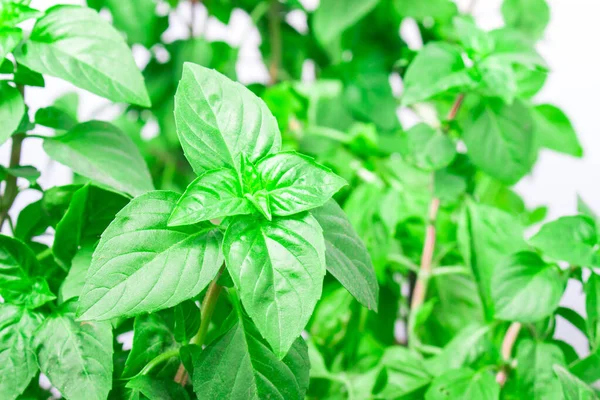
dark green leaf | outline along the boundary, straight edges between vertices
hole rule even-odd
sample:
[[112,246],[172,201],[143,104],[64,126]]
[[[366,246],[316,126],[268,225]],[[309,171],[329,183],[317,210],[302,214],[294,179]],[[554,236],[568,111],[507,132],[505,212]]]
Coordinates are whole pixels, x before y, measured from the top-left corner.
[[166,380],[150,377],[145,375],[141,375],[132,379],[127,383],[126,387],[143,394],[149,400],[189,400],[190,398],[188,394],[182,386],[170,380]]
[[183,75],[175,97],[175,119],[181,144],[188,160],[197,174],[201,174],[207,171],[227,167],[239,170],[241,155],[245,154],[251,163],[271,153],[279,152],[281,139],[276,121],[264,103],[247,89],[238,83],[232,81],[215,71],[186,62],[183,69]]
[[471,114],[471,119],[467,120],[464,127],[463,139],[468,149],[468,155],[474,164],[493,177],[507,184],[514,184],[531,170],[535,157],[535,145],[533,133],[533,122],[529,109],[520,102],[516,101],[510,106],[497,101],[490,100],[476,107]]
[[216,275],[222,263],[222,255],[220,250],[221,234],[212,229],[210,224],[203,226],[195,225],[172,229],[167,227],[167,221],[179,197],[177,193],[166,191],[154,191],[136,198],[120,211],[103,234],[94,256],[80,300],[79,314],[82,320],[104,320],[119,316],[131,316],[145,312],[152,312],[173,306],[200,293]]
[[91,121],[77,125],[66,134],[44,140],[44,149],[51,158],[71,168],[76,172],[104,186],[135,196],[145,193],[153,189],[152,179],[145,162],[139,151],[131,139],[117,128],[109,123],[98,121]]
[[312,216],[316,219],[322,229],[326,248],[325,253],[327,270],[362,304],[369,309],[377,310],[379,288],[370,256],[364,244],[357,234],[343,211],[334,200],[330,200],[324,205],[311,211]]
[[[48,9],[43,17],[37,21],[28,40],[16,55],[17,61],[35,71],[67,80],[77,86],[116,102],[126,102],[148,107],[150,103],[143,79],[123,38],[110,23],[102,18],[92,9],[68,5],[58,5]],[[94,35],[89,31],[93,25]]]
[[431,382],[432,378],[426,370],[425,363],[420,355],[404,347],[398,346],[394,346],[386,349],[385,353],[381,360],[381,364],[384,368],[385,384],[383,388],[377,395],[386,398],[401,398],[409,395],[425,387]]
[[530,239],[530,244],[539,249],[546,255],[555,259],[568,262],[575,265],[590,265],[593,261],[596,250],[597,238],[596,227],[595,223],[591,218],[584,216],[570,216],[566,217],[562,217],[554,221],[544,224],[538,233]]
[[314,34],[321,44],[327,47],[340,38],[341,34],[361,19],[376,6],[379,0],[349,0],[345,1],[337,0],[322,0],[314,14],[313,23]]
[[585,285],[585,294],[586,298],[585,302],[587,318],[586,322],[587,324],[587,330],[586,330],[589,340],[590,347],[594,353],[600,346],[600,276],[593,272],[592,272]]
[[80,248],[74,256],[71,262],[71,265],[68,274],[61,285],[59,293],[59,298],[61,302],[65,302],[70,299],[75,297],[79,297],[84,286],[87,273],[91,264],[94,247],[88,245]]
[[223,250],[228,270],[240,295],[245,308],[260,332],[267,340],[278,357],[282,358],[305,327],[322,292],[322,283],[325,272],[325,247],[322,230],[318,223],[313,217],[306,213],[285,218],[277,218],[272,221],[260,220],[250,217],[238,217],[229,225],[224,238]]
[[111,13],[113,26],[120,31],[125,33],[128,43],[131,45],[138,43],[148,48],[150,48],[159,41],[162,34],[168,26],[168,16],[158,16],[156,11],[158,0],[105,0],[105,4]]
[[200,310],[194,301],[189,300],[181,303],[174,307],[173,311],[174,313],[174,336],[178,343],[188,343],[195,335],[198,331],[200,324]]
[[34,120],[36,124],[41,125],[52,128],[58,130],[69,130],[73,128],[77,125],[77,120],[72,117],[69,113],[59,108],[53,106],[49,106],[51,107],[41,108],[36,112]]
[[286,356],[280,360],[269,348],[266,342],[247,317],[237,318],[233,326],[194,358],[194,372],[193,381],[194,389],[199,398],[208,400],[235,399],[274,399],[299,400],[304,399],[308,383],[309,362],[307,348],[302,338],[296,338]]
[[495,315],[498,319],[525,322],[534,322],[551,315],[558,306],[565,287],[565,283],[560,274],[557,266],[545,263],[536,253],[528,252],[520,252],[513,255],[497,266],[492,279],[492,297],[494,301]]
[[112,357],[113,352],[111,323],[107,322],[78,322],[74,321],[73,303],[66,303],[58,312],[47,318],[37,331],[34,341],[36,347],[40,369],[49,379],[53,386],[57,388],[66,398],[75,399],[105,400],[112,385],[112,372],[113,368]]
[[20,307],[8,304],[0,304],[0,392],[5,399],[16,399],[25,389],[38,370],[35,353],[32,343],[33,334],[42,321],[42,316]]

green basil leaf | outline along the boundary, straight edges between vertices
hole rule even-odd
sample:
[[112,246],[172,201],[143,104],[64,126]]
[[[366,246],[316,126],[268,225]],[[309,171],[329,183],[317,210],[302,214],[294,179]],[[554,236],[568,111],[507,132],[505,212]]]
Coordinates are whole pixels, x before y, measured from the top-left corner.
[[257,163],[256,167],[262,179],[264,187],[268,193],[270,202],[270,209],[273,215],[286,216],[309,210],[323,205],[342,187],[347,185],[346,181],[333,173],[330,169],[318,164],[311,158],[290,152],[284,152],[263,159]]
[[[48,9],[43,17],[38,19],[29,38],[15,55],[18,62],[37,72],[61,78],[79,87],[116,102],[123,102],[136,104],[146,107],[151,106],[142,76],[134,61],[130,50],[119,33],[114,29],[110,23],[102,18],[92,9],[68,5],[57,5]],[[90,35],[90,26],[94,26],[94,34]]]
[[404,347],[398,346],[393,346],[386,349],[380,363],[384,368],[382,373],[385,379],[385,385],[381,391],[375,394],[384,398],[400,398],[411,395],[427,386],[431,382],[432,378],[426,370],[426,367],[422,357],[417,353]]
[[39,11],[32,8],[20,1],[5,1],[0,1],[0,26],[5,26],[12,27],[20,23],[29,19],[38,17],[41,13]]
[[186,156],[198,176],[207,171],[227,167],[239,170],[241,154],[244,154],[253,162],[269,154],[278,152],[281,146],[281,136],[275,120],[265,103],[240,84],[232,81],[215,71],[190,63],[184,63],[183,74],[175,96],[175,119],[179,138]]
[[554,364],[564,365],[565,363],[563,354],[558,346],[553,344],[541,342],[537,342],[530,339],[525,339],[518,343],[516,359],[517,359],[516,377],[520,396],[528,399],[537,400],[563,400],[560,381],[558,380],[553,371]]
[[590,217],[579,215],[581,216],[572,216],[562,217],[554,221],[544,224],[538,233],[529,240],[530,244],[539,249],[547,256],[576,265],[589,265],[593,262],[596,250],[595,247],[598,240],[595,222]]
[[565,400],[596,400],[598,397],[591,387],[590,387],[576,377],[561,365],[554,365],[553,369],[555,373],[560,381]]
[[19,165],[11,168],[0,167],[1,170],[9,175],[19,178],[23,178],[29,182],[30,187],[34,186],[38,183],[36,182],[40,177],[42,173],[32,166],[23,165]]
[[111,388],[113,365],[112,359],[113,347],[112,328],[110,322],[89,322],[81,323],[74,320],[73,303],[66,303],[58,312],[48,317],[36,332],[34,340],[40,368],[50,381],[62,394],[66,398],[79,399],[102,400],[106,399]]
[[547,70],[548,66],[544,59],[537,53],[531,40],[530,36],[513,29],[502,28],[489,32],[495,44],[494,52],[487,57],[491,60],[498,60],[525,67],[529,69]]
[[67,275],[60,287],[59,294],[59,299],[61,303],[75,297],[79,297],[85,284],[86,276],[92,261],[94,246],[87,245],[80,248],[74,256],[71,262],[71,266]]
[[528,35],[532,41],[536,40],[542,37],[545,29],[550,20],[550,8],[545,0],[504,0],[502,6],[502,13],[506,26],[516,29]]
[[445,92],[459,92],[468,88],[474,87],[475,83],[468,73],[459,47],[447,43],[437,42],[432,42],[423,47],[409,66],[404,77],[404,92],[402,96],[402,105],[406,106],[426,100]]
[[401,153],[404,159],[408,162],[423,170],[430,171],[440,169],[446,167],[452,162],[456,155],[455,145],[452,140],[448,136],[436,131],[428,125],[423,123],[419,123],[401,134]]
[[22,95],[15,87],[11,86],[6,82],[0,82],[0,121],[2,121],[2,126],[0,129],[0,144],[4,143],[18,128],[25,112],[25,107]]
[[533,131],[533,121],[529,109],[520,102],[516,101],[510,106],[498,101],[490,100],[483,103],[472,111],[470,119],[465,122],[463,138],[468,150],[468,154],[473,163],[483,171],[504,183],[511,184],[515,183],[531,170],[536,155]]
[[527,248],[526,243],[523,238],[524,229],[518,219],[507,213],[493,207],[469,202],[459,222],[458,233],[458,239],[459,247],[467,265],[471,267],[479,288],[479,292],[486,312],[487,320],[491,319],[493,314],[492,287],[492,278],[497,267],[508,255]]
[[158,378],[142,375],[133,378],[127,382],[126,387],[142,394],[149,400],[189,400],[190,398],[185,389],[180,385],[170,380],[158,379]]
[[56,298],[49,288],[45,279],[35,274],[41,270],[38,260],[30,248],[20,241],[11,237],[0,235],[0,294],[4,300],[10,303],[22,305],[27,308],[36,308]]
[[513,255],[503,263],[497,266],[492,279],[492,297],[494,301],[495,315],[498,319],[525,322],[535,322],[552,314],[558,306],[565,287],[565,283],[555,265],[545,263],[536,253],[524,251]]
[[23,38],[23,34],[21,28],[0,28],[0,62],[2,62],[8,54],[12,52]]
[[423,0],[419,1],[409,0],[396,0],[392,3],[401,16],[414,18],[418,21],[422,21],[428,17],[430,17],[436,20],[448,20],[459,13],[456,4],[450,0]]
[[68,267],[81,246],[87,243],[94,244],[99,240],[100,236],[116,215],[130,200],[116,193],[107,191],[89,184],[74,193],[66,213],[56,226],[54,242],[52,248],[53,255],[63,266]]
[[453,19],[453,25],[460,42],[463,47],[472,54],[483,56],[487,55],[493,51],[494,47],[494,42],[488,33],[478,28],[473,18],[464,16],[458,16]]
[[339,39],[342,33],[356,23],[371,11],[377,4],[380,0],[349,0],[345,1],[335,0],[323,0],[319,2],[319,7],[315,10],[313,20],[313,28],[315,37],[326,47],[330,46],[337,39]]
[[66,134],[44,140],[44,149],[51,158],[71,168],[76,172],[104,186],[135,196],[145,193],[153,189],[153,183],[147,166],[142,156],[132,140],[117,128],[109,123],[98,121],[89,121],[76,126]]
[[174,326],[173,328],[176,341],[180,343],[188,343],[197,333],[201,322],[199,309],[195,302],[191,300],[187,300],[175,306],[173,310],[174,314]]
[[377,311],[379,292],[379,287],[372,262],[369,254],[364,244],[354,229],[343,211],[333,199],[326,202],[323,206],[311,210],[311,214],[317,221],[322,228],[326,248],[325,253],[327,270],[363,305],[368,308]]
[[122,374],[122,378],[130,378],[135,376],[143,370],[147,363],[159,355],[169,350],[176,348],[177,344],[173,335],[172,322],[167,321],[165,312],[142,315],[136,317],[134,323],[134,333],[131,350],[127,358]]
[[277,356],[282,358],[305,327],[316,304],[321,295],[323,278],[325,274],[325,247],[322,230],[317,221],[308,214],[300,214],[285,218],[277,218],[272,221],[260,220],[250,217],[238,217],[229,225],[224,238],[223,247],[227,268],[236,287],[239,291],[242,303],[263,337],[268,341]]
[[77,121],[71,114],[66,111],[54,106],[38,109],[35,115],[34,120],[36,124],[52,128],[58,130],[68,130],[72,129],[77,125]]
[[512,103],[517,95],[518,87],[517,77],[512,66],[505,61],[492,58],[486,59],[477,66],[478,70],[481,75],[481,79],[479,91],[482,95],[489,97],[498,97],[508,104]]
[[589,384],[596,382],[600,377],[600,355],[597,351],[590,354],[586,357],[578,360],[574,362],[570,365],[570,372],[583,381]]
[[152,312],[173,306],[200,293],[216,275],[222,263],[221,236],[210,224],[203,226],[192,225],[180,228],[168,228],[167,222],[178,198],[178,193],[166,191],[154,191],[136,198],[120,211],[102,235],[93,259],[80,300],[79,316],[83,320],[104,320],[119,316],[132,316],[146,312]]
[[308,384],[309,361],[307,347],[302,338],[295,339],[287,355],[280,360],[272,351],[247,316],[236,321],[222,336],[214,341],[194,358],[193,386],[198,398],[209,400],[232,399],[280,399],[299,400],[304,399]]
[[138,43],[149,49],[155,44],[159,42],[162,34],[168,27],[168,15],[158,16],[156,12],[158,0],[106,0],[105,4],[112,16],[112,24],[118,30],[125,33],[128,44],[131,45]]
[[209,171],[201,175],[190,184],[179,200],[169,219],[169,226],[188,225],[208,220],[243,214],[250,214],[255,210],[249,200],[244,197],[238,176],[234,170],[227,168]]
[[38,370],[35,353],[32,343],[33,334],[42,321],[42,316],[20,307],[8,304],[0,304],[0,377],[0,393],[7,399],[15,399],[23,392]]
[[533,111],[533,115],[535,123],[536,138],[541,146],[559,152],[571,155],[577,157],[583,157],[583,150],[580,144],[575,131],[570,121],[563,111],[552,105],[545,104],[534,107]]
[[457,369],[446,373],[436,378],[432,383],[425,395],[425,400],[454,399],[454,400],[467,399],[490,400],[496,400],[500,398],[500,386],[496,381],[494,376],[490,371],[485,369],[478,372],[468,369]]
[[586,321],[587,329],[583,332],[587,332],[589,340],[590,347],[594,353],[600,347],[600,276],[593,271],[584,286],[585,292],[585,305],[587,318]]

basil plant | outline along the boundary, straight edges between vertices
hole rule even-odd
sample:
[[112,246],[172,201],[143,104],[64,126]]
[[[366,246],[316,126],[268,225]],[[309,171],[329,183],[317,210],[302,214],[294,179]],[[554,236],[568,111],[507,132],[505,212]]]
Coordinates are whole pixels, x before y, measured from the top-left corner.
[[[552,15],[546,0],[503,0],[500,10],[505,25],[490,31],[482,30],[470,14],[450,0],[320,0],[319,4],[293,0],[88,0],[85,5],[55,5],[41,11],[30,0],[0,0],[0,142],[7,157],[0,160],[0,399],[135,400],[263,400],[513,399],[566,400],[598,399],[600,375],[600,218],[580,197],[577,214],[546,221],[547,207],[530,208],[512,187],[531,172],[541,151],[552,151],[579,158],[584,152],[568,116],[558,107],[535,100],[551,70],[536,48]],[[258,34],[262,79],[249,84],[245,45]],[[560,303],[568,284],[583,291],[585,315]],[[250,26],[239,39],[218,40],[210,29],[236,26],[245,17]],[[74,173],[69,185],[48,185],[56,162]],[[84,119],[79,107],[92,92],[106,103]],[[582,340],[579,347],[556,336],[559,324],[570,324]],[[76,88],[52,99],[49,88],[59,79]],[[28,166],[29,156],[39,149],[52,163]],[[408,26],[421,41],[417,46],[404,31]]]

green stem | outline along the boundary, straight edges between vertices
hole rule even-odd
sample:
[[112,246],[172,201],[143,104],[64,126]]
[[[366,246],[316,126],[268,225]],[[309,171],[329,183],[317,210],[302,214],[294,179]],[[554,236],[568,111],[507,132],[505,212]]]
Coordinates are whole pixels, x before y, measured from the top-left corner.
[[140,373],[140,375],[146,375],[159,365],[171,358],[179,356],[179,348],[173,349],[159,355],[154,358],[144,367]]
[[269,69],[270,83],[272,85],[277,83],[278,79],[282,56],[281,24],[280,15],[280,7],[279,0],[271,0],[269,11],[269,36],[271,47],[271,57]]
[[37,254],[37,256],[36,257],[38,261],[41,261],[47,258],[52,255],[52,250],[50,247]]

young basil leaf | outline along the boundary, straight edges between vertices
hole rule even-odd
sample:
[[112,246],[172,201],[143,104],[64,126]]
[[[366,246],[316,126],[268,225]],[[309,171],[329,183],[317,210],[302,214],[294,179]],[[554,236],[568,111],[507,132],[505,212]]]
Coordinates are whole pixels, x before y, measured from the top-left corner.
[[552,105],[544,104],[533,107],[533,115],[535,123],[536,138],[541,146],[559,152],[571,155],[577,157],[582,157],[583,150],[578,140],[577,135],[570,121],[563,111]]
[[272,352],[248,317],[237,317],[233,325],[219,338],[214,341],[198,355],[194,354],[194,364],[193,385],[198,398],[209,400],[232,399],[282,399],[299,400],[304,399],[308,384],[309,361],[307,347],[302,338],[296,338],[285,356],[282,360]]
[[402,96],[402,105],[406,106],[429,99],[441,93],[451,91],[458,92],[474,86],[475,83],[468,73],[459,47],[444,42],[431,42],[423,47],[409,66],[404,77],[404,92]]
[[465,49],[472,54],[479,56],[485,56],[492,52],[494,48],[494,42],[488,33],[478,28],[473,18],[464,16],[460,16],[453,19],[453,25],[460,42],[464,49]]
[[99,240],[100,236],[116,215],[129,201],[126,197],[113,192],[107,191],[88,184],[73,193],[69,207],[63,217],[56,226],[55,237],[52,248],[53,256],[65,267],[71,266],[71,261],[83,244],[94,244]]
[[510,214],[489,206],[469,202],[459,222],[458,233],[458,239],[459,247],[466,263],[472,270],[479,288],[479,292],[486,312],[486,318],[490,320],[493,314],[492,287],[492,278],[497,267],[508,255],[527,248],[526,243],[523,238],[524,229],[520,222]]
[[477,68],[481,76],[479,91],[482,95],[489,97],[498,97],[508,104],[512,104],[518,92],[517,77],[512,66],[508,62],[492,58],[488,58],[479,63]]
[[541,250],[544,254],[557,260],[566,261],[575,265],[583,265],[588,266],[594,262],[594,258],[596,251],[595,247],[598,241],[595,222],[591,218],[580,215],[578,216],[572,216],[562,217],[554,221],[544,224],[538,233],[529,240],[531,245]]
[[536,40],[542,37],[544,31],[550,20],[550,10],[546,0],[504,0],[502,7],[502,14],[504,18],[506,26],[516,29],[528,35],[532,41]]
[[222,263],[221,244],[221,235],[211,224],[169,228],[167,222],[179,196],[176,192],[154,191],[136,198],[120,211],[102,235],[93,259],[80,300],[78,312],[81,320],[104,320],[120,316],[132,316],[146,312],[152,312],[177,305],[182,301],[194,297],[206,287],[217,273]]
[[90,245],[85,245],[78,250],[71,261],[68,274],[60,286],[59,295],[59,301],[62,303],[74,297],[79,297],[85,284],[86,276],[92,261],[92,258],[94,247]]
[[28,6],[28,2],[24,2],[20,0],[4,0],[0,2],[0,26],[11,27],[15,26],[20,23],[29,19],[38,17],[41,13],[38,11]]
[[322,228],[326,248],[325,253],[327,270],[363,305],[368,308],[377,311],[379,292],[379,287],[372,262],[369,254],[364,244],[354,229],[343,211],[332,198],[322,206],[311,210],[311,214],[317,221]]
[[564,367],[560,365],[554,365],[553,368],[554,372],[560,381],[565,400],[596,400],[598,397],[591,387],[586,384],[575,376]]
[[34,120],[36,124],[52,128],[58,130],[69,130],[73,128],[77,125],[77,120],[66,111],[54,106],[38,109],[35,115]]
[[89,178],[98,183],[121,192],[136,196],[153,190],[153,183],[146,163],[132,140],[117,128],[109,123],[98,121],[89,121],[76,126],[66,134],[44,140],[44,149],[51,158],[71,168],[77,173]]
[[127,382],[126,387],[145,396],[149,400],[189,400],[190,398],[185,389],[180,385],[170,380],[159,379],[154,377],[150,377],[145,375],[141,375],[133,378]]
[[57,297],[51,292],[45,279],[35,274],[41,270],[35,255],[30,248],[20,241],[11,237],[0,235],[0,295],[6,301],[10,303],[22,305],[27,308],[34,309]]
[[6,82],[2,81],[0,84],[0,121],[2,121],[2,128],[0,128],[0,144],[4,143],[18,128],[25,112],[25,107],[22,95],[15,87],[11,86]]
[[494,52],[487,57],[491,60],[498,60],[512,64],[520,65],[529,69],[546,71],[548,68],[546,61],[537,53],[529,36],[516,30],[503,28],[489,32],[495,44]]
[[[62,78],[81,88],[116,102],[134,103],[148,108],[151,104],[142,77],[134,61],[130,50],[119,33],[114,29],[110,23],[102,18],[92,9],[69,5],[57,5],[48,9],[43,17],[38,19],[29,38],[15,55],[18,62],[37,72]],[[94,35],[89,34],[90,25],[94,27]],[[118,59],[118,66],[114,63]]]
[[195,302],[191,300],[187,300],[175,306],[173,310],[174,316],[174,326],[173,328],[175,340],[180,343],[187,343],[197,334],[200,324],[200,311]]
[[485,369],[477,372],[466,368],[450,371],[436,378],[432,383],[425,395],[425,400],[455,399],[453,400],[466,399],[491,400],[496,400],[500,398],[500,386],[496,381],[494,375],[489,371]]
[[385,384],[381,391],[375,394],[384,398],[400,398],[413,395],[418,391],[429,385],[432,379],[431,375],[427,371],[423,358],[418,353],[401,346],[393,346],[387,348],[381,360],[380,364],[384,367],[380,379],[385,379]]
[[155,44],[159,42],[162,34],[168,27],[168,15],[159,16],[156,12],[158,2],[154,0],[105,0],[105,5],[111,13],[113,26],[118,30],[125,33],[129,46],[138,43],[149,49]]
[[184,63],[183,74],[175,96],[175,119],[179,138],[186,156],[194,170],[199,175],[207,171],[227,167],[239,170],[242,152],[253,162],[269,154],[278,152],[281,146],[281,136],[275,119],[262,100],[258,98],[242,85],[229,79],[217,72],[191,63]]
[[553,371],[554,364],[565,365],[564,356],[559,347],[553,344],[535,341],[530,339],[526,339],[518,343],[516,359],[517,363],[516,374],[517,384],[520,395],[528,399],[537,400],[563,400],[560,382],[555,375]]
[[257,163],[256,167],[262,179],[264,187],[268,194],[270,202],[270,209],[273,215],[286,216],[309,210],[323,205],[342,187],[347,185],[346,181],[336,175],[329,169],[316,163],[311,158],[294,153],[284,152],[264,158]]
[[594,351],[600,348],[600,277],[593,271],[584,286],[585,292],[585,306],[587,318],[586,323],[587,327],[586,332],[589,339],[590,348]]
[[4,27],[0,29],[0,62],[2,62],[9,53],[12,52],[22,39],[23,35],[21,28],[8,28]]
[[317,301],[321,295],[323,278],[325,274],[325,247],[322,230],[318,222],[307,213],[284,218],[277,218],[272,221],[260,220],[250,217],[236,217],[229,226],[224,237],[223,247],[227,268],[236,287],[239,291],[242,303],[263,337],[265,337],[278,357],[282,358],[302,331],[308,321]]
[[25,389],[38,370],[32,339],[34,332],[42,322],[42,316],[21,307],[3,303],[0,307],[0,377],[0,392],[5,399],[16,399]]
[[570,372],[583,381],[589,384],[596,382],[600,377],[600,355],[597,351],[590,354],[587,357],[579,359],[575,359],[570,366]]
[[524,251],[513,255],[502,264],[497,265],[492,278],[492,296],[494,303],[495,315],[498,319],[525,322],[535,322],[552,314],[558,306],[565,287],[565,283],[555,265],[545,263],[536,253]]
[[208,220],[229,216],[252,213],[254,208],[249,200],[244,196],[237,173],[233,170],[228,168],[209,171],[201,175],[189,185],[184,193],[179,199],[169,219],[168,226],[188,225]]
[[452,140],[448,136],[436,131],[428,125],[423,123],[419,123],[401,134],[401,153],[404,159],[408,162],[423,170],[430,171],[443,168],[447,166],[452,162],[456,155],[455,145]]
[[121,376],[126,379],[133,377],[140,373],[149,362],[157,356],[169,350],[176,348],[177,344],[173,336],[172,323],[167,322],[165,312],[141,315],[135,318],[134,325],[134,333],[131,351],[128,356]]
[[466,121],[464,128],[463,138],[468,150],[468,154],[473,163],[483,171],[495,178],[507,184],[514,184],[530,171],[536,156],[533,132],[533,122],[530,111],[522,102],[515,102],[510,106],[498,101],[488,100],[475,108],[471,114],[471,118]]
[[372,10],[377,4],[379,0],[352,0],[341,2],[338,0],[323,0],[319,3],[319,7],[315,11],[313,19],[313,28],[315,36],[323,46],[329,48],[337,40],[339,40],[342,33],[356,23]]
[[112,385],[113,361],[112,363],[113,345],[112,330],[110,322],[87,322],[83,323],[74,321],[74,302],[64,304],[58,311],[47,318],[36,332],[34,342],[41,371],[45,374],[53,385],[67,398],[77,399],[82,398],[93,400],[105,400]]

